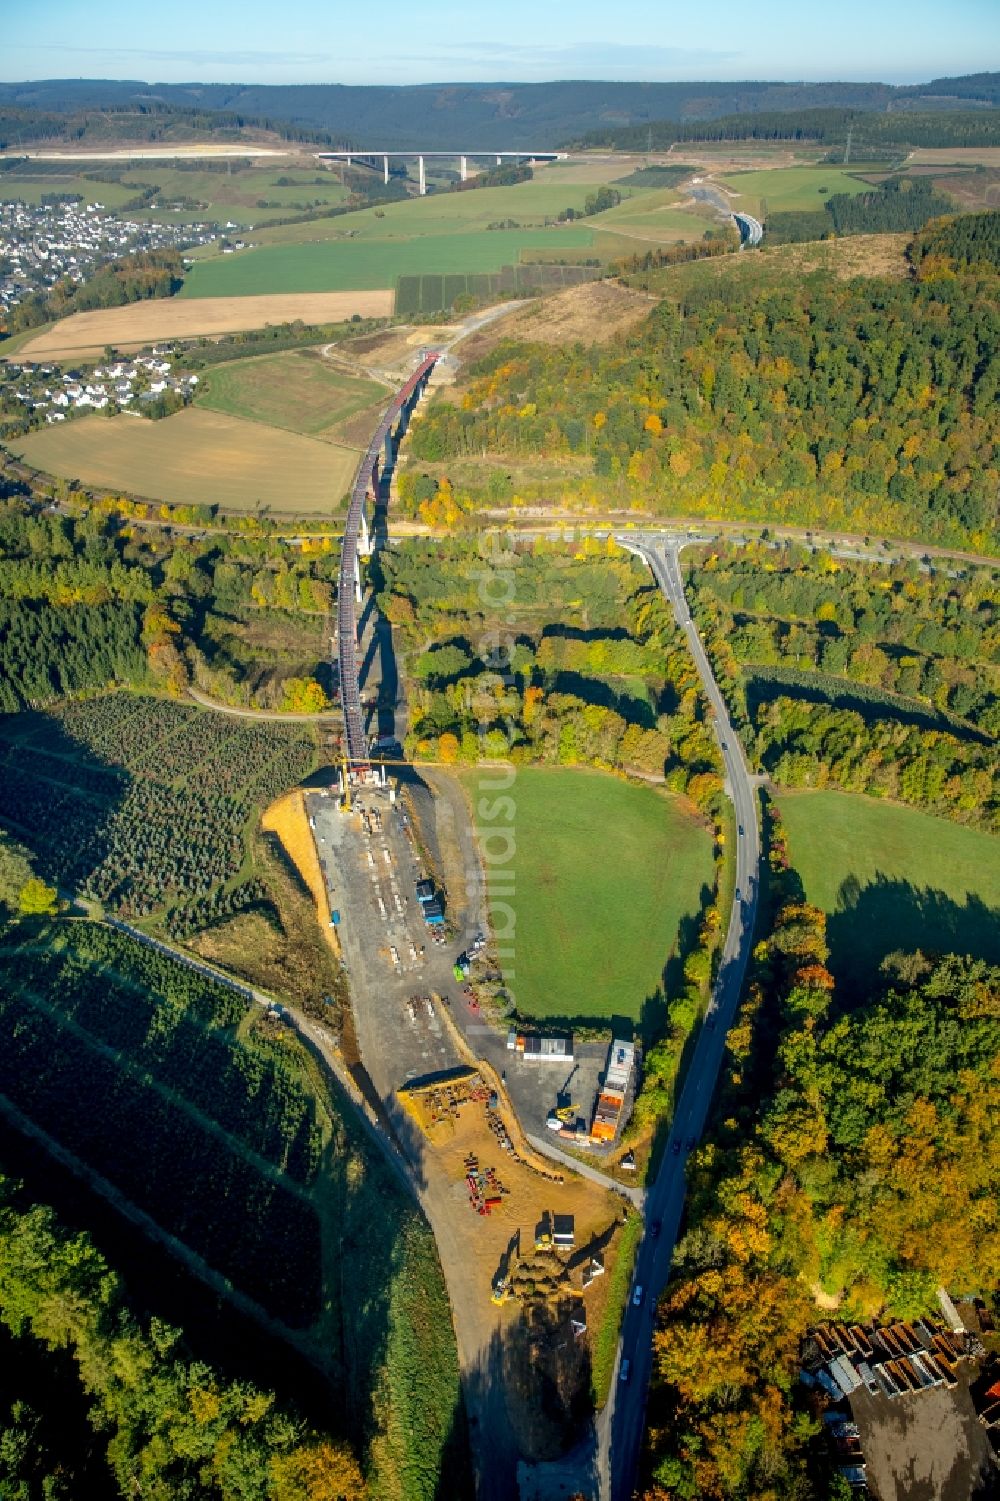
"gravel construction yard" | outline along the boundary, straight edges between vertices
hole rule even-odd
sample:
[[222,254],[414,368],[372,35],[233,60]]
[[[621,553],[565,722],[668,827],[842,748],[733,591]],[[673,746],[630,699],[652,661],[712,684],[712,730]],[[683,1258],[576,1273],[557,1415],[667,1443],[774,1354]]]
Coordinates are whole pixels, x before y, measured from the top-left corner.
[[859,1429],[867,1470],[868,1489],[875,1501],[984,1501],[1000,1490],[1000,1473],[992,1456],[986,1432],[976,1418],[967,1384],[966,1371],[954,1391],[942,1386],[890,1400],[883,1396],[871,1397],[863,1386],[851,1398],[852,1413]]
[[[465,1103],[454,1121],[435,1127],[432,1142],[400,1104],[396,1092],[408,1082],[461,1067],[465,1061],[433,996],[447,996],[453,1014],[462,1001],[452,970],[461,939],[435,943],[423,920],[414,889],[424,858],[400,803],[390,804],[388,794],[365,790],[349,815],[338,810],[336,796],[314,793],[307,799],[332,910],[339,912],[339,934],[351,993],[355,1032],[363,1066],[421,1180],[421,1199],[434,1229],[454,1309],[460,1360],[466,1373],[480,1373],[472,1388],[472,1422],[490,1434],[491,1472],[481,1476],[480,1495],[498,1501],[510,1495],[516,1453],[532,1455],[537,1441],[529,1383],[510,1354],[497,1363],[497,1355],[518,1327],[518,1304],[499,1307],[490,1302],[491,1282],[516,1236],[528,1251],[544,1213],[574,1215],[577,1252],[605,1236],[622,1216],[621,1201],[611,1192],[581,1178],[559,1183],[559,1165],[547,1177],[502,1151],[492,1133],[483,1104]],[[484,1168],[494,1168],[508,1192],[497,1215],[481,1216],[471,1207],[465,1179],[465,1158],[472,1152]],[[455,929],[464,934],[464,912],[456,903]],[[595,1285],[595,1298],[605,1297],[603,1286]]]

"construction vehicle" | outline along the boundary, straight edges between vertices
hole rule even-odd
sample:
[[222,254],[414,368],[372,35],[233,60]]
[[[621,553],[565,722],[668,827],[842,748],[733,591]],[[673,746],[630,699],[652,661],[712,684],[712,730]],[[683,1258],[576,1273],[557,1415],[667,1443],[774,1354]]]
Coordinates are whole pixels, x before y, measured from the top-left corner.
[[501,1306],[510,1301],[513,1296],[509,1278],[505,1276],[498,1276],[494,1279],[491,1289],[491,1303],[497,1306]]
[[553,1115],[560,1121],[565,1123],[575,1118],[578,1108],[574,1103],[558,1108],[553,1111]]

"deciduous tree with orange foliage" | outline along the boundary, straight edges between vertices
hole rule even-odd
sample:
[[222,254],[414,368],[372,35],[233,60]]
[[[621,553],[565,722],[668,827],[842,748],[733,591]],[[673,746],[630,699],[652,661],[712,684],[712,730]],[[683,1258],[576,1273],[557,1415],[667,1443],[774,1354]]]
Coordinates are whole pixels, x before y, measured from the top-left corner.
[[[842,1318],[865,1318],[877,1312],[911,1317],[934,1307],[939,1284],[996,1296],[1000,1274],[1000,970],[968,958],[897,960],[867,1007],[841,1013],[826,961],[825,920],[821,911],[795,898],[778,908],[769,940],[758,948],[750,999],[734,1036],[736,1064],[727,1081],[715,1137],[694,1159],[688,1229],[675,1254],[674,1275],[660,1307],[655,1342],[655,1378],[650,1400],[645,1501],[778,1501],[833,1493],[816,1490],[816,1429],[796,1381],[801,1338],[833,1298]],[[785,849],[778,824],[776,886],[789,885]]]

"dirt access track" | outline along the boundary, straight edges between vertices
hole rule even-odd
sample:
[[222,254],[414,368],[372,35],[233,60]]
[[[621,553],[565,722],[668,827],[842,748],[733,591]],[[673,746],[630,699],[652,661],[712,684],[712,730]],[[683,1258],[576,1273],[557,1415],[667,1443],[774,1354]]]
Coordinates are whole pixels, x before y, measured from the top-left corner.
[[516,339],[556,346],[579,342],[586,344],[604,344],[621,337],[648,315],[659,299],[644,292],[623,287],[611,282],[592,282],[534,299],[511,315],[474,332],[461,343],[457,351],[464,365],[473,364],[490,352],[503,340]]
[[387,290],[276,294],[182,300],[175,298],[145,300],[120,307],[74,314],[41,332],[17,350],[17,360],[72,359],[101,354],[108,345],[120,350],[137,349],[160,340],[212,337],[301,320],[308,325],[348,321],[355,313],[366,319],[392,316],[395,291]]

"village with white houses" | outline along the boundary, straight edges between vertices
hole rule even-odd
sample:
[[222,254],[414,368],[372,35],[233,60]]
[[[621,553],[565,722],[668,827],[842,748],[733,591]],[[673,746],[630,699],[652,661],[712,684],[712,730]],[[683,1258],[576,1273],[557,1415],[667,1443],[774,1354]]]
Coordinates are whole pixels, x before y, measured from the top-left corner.
[[97,411],[130,411],[143,415],[157,415],[191,399],[198,382],[198,375],[174,373],[170,351],[154,346],[150,352],[118,357],[87,369],[65,371],[54,365],[12,363],[0,368],[0,411],[9,419],[22,419],[26,427],[37,425],[42,417],[48,423],[64,421],[75,412],[85,414]]
[[160,249],[184,249],[216,240],[219,231],[205,224],[166,224],[122,218],[108,211],[101,202],[83,203],[67,201],[34,205],[17,201],[0,203],[0,313],[8,312],[29,297],[50,291],[58,282],[68,280],[80,285],[97,267],[129,254]]

